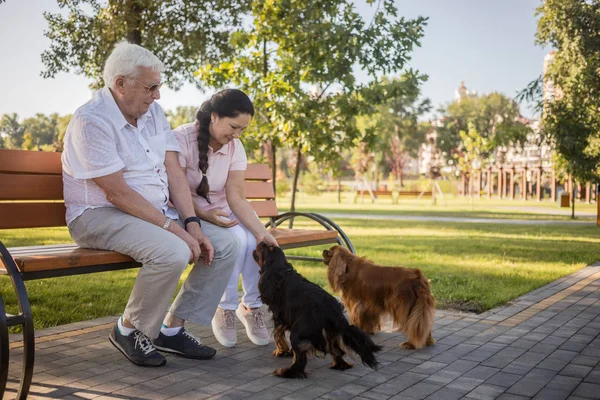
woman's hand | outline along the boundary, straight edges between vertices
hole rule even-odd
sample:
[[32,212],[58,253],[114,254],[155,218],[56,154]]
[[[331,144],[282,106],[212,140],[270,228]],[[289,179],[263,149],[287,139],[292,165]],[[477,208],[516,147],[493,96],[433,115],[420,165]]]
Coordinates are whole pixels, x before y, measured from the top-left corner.
[[[206,211],[202,218],[203,219],[218,226],[228,228],[236,225],[240,222],[236,220],[232,220],[228,218],[229,214],[221,210],[214,209],[209,211]],[[224,217],[225,219],[221,218]]]
[[268,231],[261,234],[256,237],[257,244],[259,244],[262,242],[264,242],[269,245],[279,247],[278,243],[274,237],[273,237]]

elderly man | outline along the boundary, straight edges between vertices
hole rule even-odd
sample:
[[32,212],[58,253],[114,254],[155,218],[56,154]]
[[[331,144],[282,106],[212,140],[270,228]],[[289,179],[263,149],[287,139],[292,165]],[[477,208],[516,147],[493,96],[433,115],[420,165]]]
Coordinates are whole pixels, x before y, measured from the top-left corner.
[[[234,265],[238,243],[228,230],[200,220],[195,214],[188,185],[183,171],[178,162],[179,147],[161,108],[156,102],[160,97],[162,62],[147,49],[121,41],[107,59],[103,76],[105,87],[74,113],[64,138],[63,175],[67,225],[75,242],[82,247],[112,250],[128,255],[143,264],[139,272],[125,310],[109,336],[110,342],[135,364],[145,366],[162,366],[167,360],[158,350],[198,359],[211,359],[217,350],[204,345],[183,327],[185,320],[209,326]],[[182,273],[190,261],[196,263],[167,313],[170,301]],[[170,200],[178,211],[170,206]]]

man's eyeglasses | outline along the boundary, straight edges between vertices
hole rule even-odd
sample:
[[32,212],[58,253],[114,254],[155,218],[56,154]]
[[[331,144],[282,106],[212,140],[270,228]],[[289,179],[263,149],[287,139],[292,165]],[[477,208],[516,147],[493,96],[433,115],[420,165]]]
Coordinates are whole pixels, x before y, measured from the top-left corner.
[[160,89],[162,87],[163,83],[154,84],[150,86],[149,86],[138,80],[134,79],[134,81],[138,82],[140,84],[145,87],[148,92],[152,92],[153,93]]

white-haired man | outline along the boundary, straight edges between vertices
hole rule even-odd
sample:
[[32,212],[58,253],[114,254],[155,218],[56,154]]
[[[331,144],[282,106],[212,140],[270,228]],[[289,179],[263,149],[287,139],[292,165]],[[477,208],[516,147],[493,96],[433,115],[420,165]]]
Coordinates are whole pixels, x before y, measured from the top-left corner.
[[[120,41],[107,59],[103,76],[105,87],[94,94],[93,98],[75,112],[65,134],[62,162],[67,225],[75,242],[83,247],[113,250],[130,256],[143,264],[138,274],[126,308],[109,336],[110,341],[134,364],[146,366],[162,366],[167,360],[158,350],[198,359],[212,358],[217,350],[203,345],[183,327],[185,320],[209,326],[234,265],[238,245],[234,236],[226,229],[201,221],[195,214],[187,181],[178,161],[179,147],[161,108],[156,102],[160,97],[162,62],[146,48]],[[190,261],[196,263],[170,308],[169,303],[182,273]],[[178,211],[169,205],[171,201]]]

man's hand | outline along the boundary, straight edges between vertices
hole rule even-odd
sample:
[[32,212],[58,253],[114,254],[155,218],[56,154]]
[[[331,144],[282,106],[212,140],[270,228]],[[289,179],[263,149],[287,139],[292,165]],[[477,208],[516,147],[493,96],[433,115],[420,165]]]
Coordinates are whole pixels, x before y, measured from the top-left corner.
[[200,252],[200,256],[205,260],[206,265],[210,265],[214,256],[214,249],[209,239],[202,231],[200,227],[197,223],[192,222],[188,224],[187,231],[191,237],[192,236],[195,239],[196,243],[199,247]]
[[192,257],[189,263],[196,263],[201,255],[201,247],[197,239],[187,232],[183,230],[180,230],[180,234],[175,234],[182,239],[186,243],[190,249],[192,253]]

